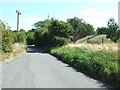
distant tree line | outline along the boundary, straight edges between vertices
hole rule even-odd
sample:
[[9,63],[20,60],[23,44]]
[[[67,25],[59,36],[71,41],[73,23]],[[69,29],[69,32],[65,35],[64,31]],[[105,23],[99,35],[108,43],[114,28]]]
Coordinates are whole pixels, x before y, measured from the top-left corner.
[[68,42],[72,42],[70,40],[71,37],[70,36],[76,33],[91,34],[91,35],[96,34],[106,34],[109,39],[115,42],[118,42],[118,40],[120,37],[120,31],[118,30],[118,26],[114,19],[112,18],[108,20],[107,25],[109,27],[98,27],[96,31],[95,31],[93,26],[82,19],[80,19],[76,17],[68,19],[67,18],[66,22],[64,21],[60,21],[54,18],[46,19],[42,21],[39,21],[34,24],[35,29],[30,30],[26,32],[26,31],[22,29],[18,31],[15,30],[15,31],[10,30],[10,26],[4,22],[3,23],[0,19],[0,25],[1,37],[0,37],[2,45],[0,47],[3,52],[12,52],[12,44],[17,43],[31,44],[29,45],[35,44],[37,46],[43,46],[54,47],[61,46],[68,43]]
[[109,39],[115,42],[117,42],[119,38],[120,34],[120,31],[118,30],[116,29],[118,29],[118,25],[117,24],[113,18],[110,18],[107,23],[107,26],[109,27],[101,27],[97,28],[97,30],[95,31],[93,26],[82,19],[77,18],[79,17],[75,17],[73,18],[67,19],[65,23],[65,21],[60,21],[54,18],[48,19],[42,20],[44,21],[39,21],[34,24],[35,29],[31,30],[30,29],[27,33],[27,43],[30,44],[35,44],[37,46],[60,46],[65,44],[69,42],[70,42],[70,36],[76,33],[91,34],[91,35],[96,34],[106,34]]
[[69,41],[70,43],[70,38],[72,37],[69,37],[75,33],[82,33],[93,34],[95,33],[94,28],[93,26],[88,23],[87,23],[82,19],[80,19],[76,17],[69,19],[67,19],[65,23],[65,21],[60,21],[54,18],[48,19],[43,20],[45,21],[39,21],[34,24],[35,29],[33,30],[29,30],[27,33],[28,37],[27,38],[27,43],[30,44],[35,44],[37,46],[52,46],[50,47],[56,46],[60,46],[68,43]]

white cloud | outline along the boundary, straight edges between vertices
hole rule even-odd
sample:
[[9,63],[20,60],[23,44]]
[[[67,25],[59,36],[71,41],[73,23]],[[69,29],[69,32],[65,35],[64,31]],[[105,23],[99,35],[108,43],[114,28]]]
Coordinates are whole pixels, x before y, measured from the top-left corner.
[[42,18],[36,17],[28,17],[30,18],[25,18],[21,19],[22,22],[27,23],[34,23],[38,21],[43,20]]
[[91,24],[95,27],[95,29],[98,27],[106,26],[105,27],[107,26],[107,22],[109,18],[115,18],[116,22],[118,20],[117,17],[118,19],[117,12],[105,11],[107,12],[103,11],[100,11],[94,8],[92,9],[90,9],[83,11],[80,17],[84,18],[84,20]]
[[27,17],[29,18],[24,18],[20,20],[20,28],[22,28],[26,30],[28,30],[34,27],[32,25],[37,22],[40,21],[45,20],[43,18],[35,17]]

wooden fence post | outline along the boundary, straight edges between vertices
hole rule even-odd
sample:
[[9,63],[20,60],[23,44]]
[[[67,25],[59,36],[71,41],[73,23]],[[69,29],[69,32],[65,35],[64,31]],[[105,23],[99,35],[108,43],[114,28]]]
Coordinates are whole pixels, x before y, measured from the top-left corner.
[[104,38],[102,38],[102,45],[104,42]]

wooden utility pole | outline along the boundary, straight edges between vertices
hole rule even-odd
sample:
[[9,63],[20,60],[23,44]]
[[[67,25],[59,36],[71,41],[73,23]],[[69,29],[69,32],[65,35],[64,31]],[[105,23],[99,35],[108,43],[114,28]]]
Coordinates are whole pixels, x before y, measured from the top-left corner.
[[17,32],[19,28],[19,15],[21,15],[20,11],[16,10],[17,16]]

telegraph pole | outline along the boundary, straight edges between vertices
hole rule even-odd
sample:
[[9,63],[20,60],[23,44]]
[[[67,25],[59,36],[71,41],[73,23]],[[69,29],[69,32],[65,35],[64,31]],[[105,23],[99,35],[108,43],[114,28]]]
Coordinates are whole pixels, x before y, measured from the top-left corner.
[[19,28],[19,15],[21,15],[20,11],[16,10],[17,16],[17,32]]

